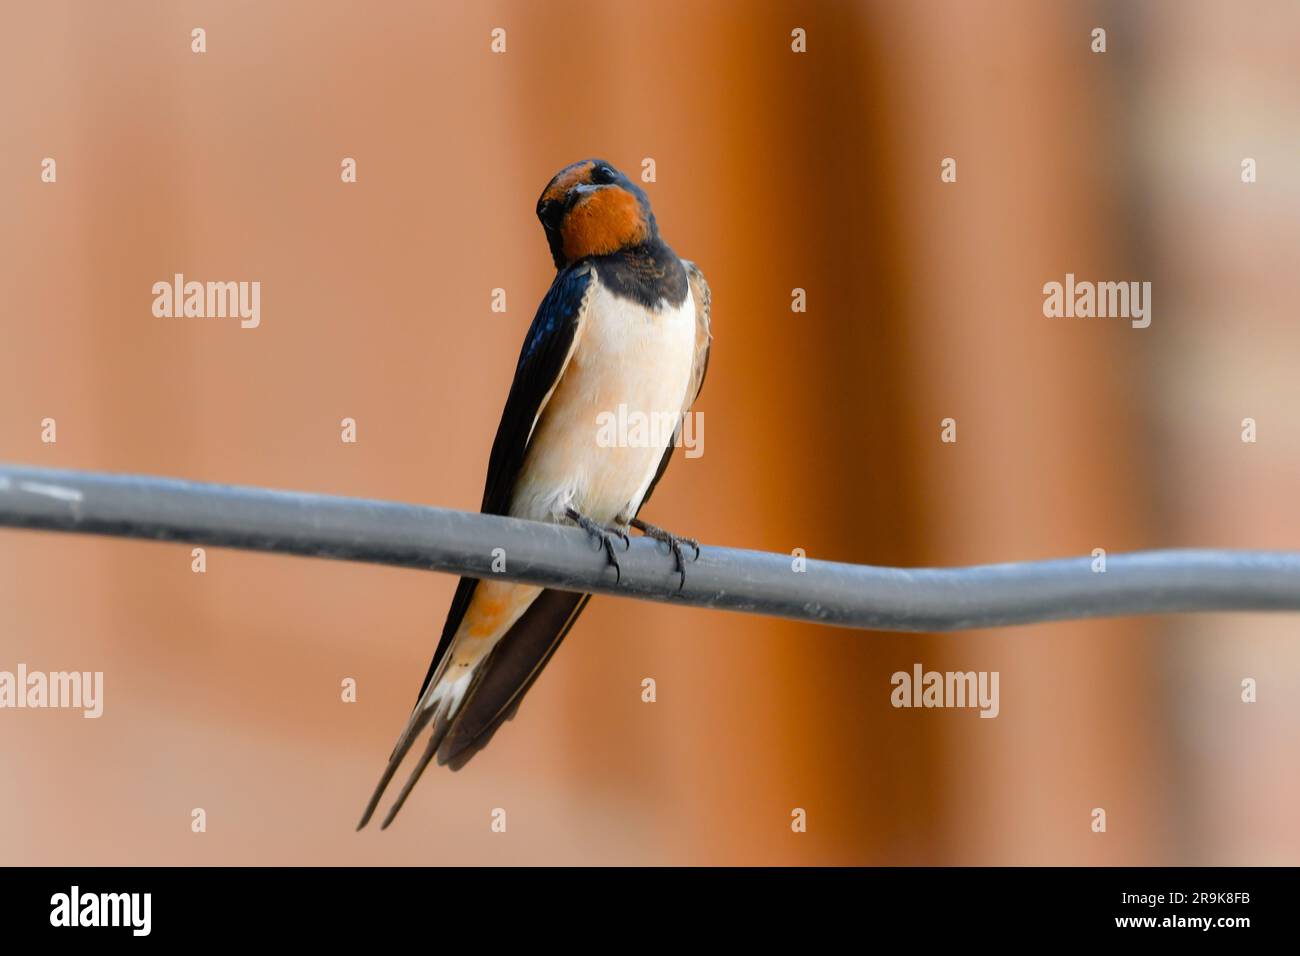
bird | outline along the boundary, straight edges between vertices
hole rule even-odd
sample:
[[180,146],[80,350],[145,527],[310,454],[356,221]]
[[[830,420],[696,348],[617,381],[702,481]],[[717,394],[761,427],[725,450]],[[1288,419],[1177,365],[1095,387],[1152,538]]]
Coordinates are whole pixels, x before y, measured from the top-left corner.
[[[685,584],[684,544],[699,558],[699,543],[644,521],[638,515],[667,469],[684,420],[702,389],[711,350],[711,293],[699,267],[678,257],[662,238],[646,192],[609,162],[594,157],[564,166],[547,184],[535,207],[557,272],[525,336],[489,458],[481,512],[582,527],[603,550],[619,581],[618,544],[627,549],[629,527],[666,545]],[[432,759],[457,771],[490,740],[501,724],[514,716],[520,702],[586,606],[591,595],[511,582],[460,578],[441,635],[415,705],[356,829],[366,827],[404,758],[427,729],[429,740],[380,827],[388,828]],[[667,444],[596,441],[596,420],[622,406],[658,421],[674,420],[677,427]]]

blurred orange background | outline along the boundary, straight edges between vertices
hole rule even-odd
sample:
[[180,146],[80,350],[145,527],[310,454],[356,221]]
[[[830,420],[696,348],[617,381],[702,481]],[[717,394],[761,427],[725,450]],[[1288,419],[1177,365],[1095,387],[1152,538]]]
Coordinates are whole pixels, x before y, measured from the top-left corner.
[[[1300,76],[1295,3],[784,2],[9,3],[0,44],[0,459],[474,508],[522,335],[554,272],[532,206],[551,174],[570,161],[597,154],[635,176],[649,156],[658,178],[647,186],[666,240],[703,268],[713,288],[715,347],[703,399],[705,455],[676,461],[643,518],[715,543],[883,565],[956,565],[1166,546],[1296,547],[1300,542],[1300,403],[1295,386]],[[449,576],[214,549],[197,575],[187,546],[0,530],[0,669],[104,670],[105,715],[95,722],[70,711],[0,711],[0,864],[1008,864],[1300,863],[1300,661],[1294,617],[1226,615],[1076,622],[939,636],[870,633],[597,597],[511,723],[462,773],[431,769],[391,831],[352,829],[415,698],[455,583]],[[1001,714],[891,708],[890,675],[913,666],[1001,672]],[[1153,324],[1043,317],[1042,285],[1065,276],[1153,282]],[[152,317],[153,282],[186,278],[262,282],[262,323]],[[358,421],[358,444],[340,442],[341,418]],[[939,181],[942,158],[958,159],[957,183]],[[1244,677],[1259,681],[1258,703],[1239,701]],[[1242,418],[1259,421],[1259,442],[1241,442]],[[357,159],[358,182],[340,182],[342,158]],[[1241,183],[1242,158],[1257,160],[1259,182]],[[1092,28],[1107,29],[1107,53],[1090,52]],[[958,420],[957,444],[938,440],[946,417]],[[488,828],[494,807],[508,810],[506,834]],[[45,417],[57,419],[57,445],[40,442]],[[489,51],[492,28],[506,28],[506,53]],[[807,289],[807,313],[790,312],[793,288]],[[642,678],[656,678],[658,702],[641,702]],[[40,181],[42,158],[57,160],[57,183]],[[1107,810],[1107,833],[1090,831],[1092,808]],[[492,289],[507,289],[507,313],[490,311]],[[808,832],[791,832],[792,808],[807,810]],[[191,53],[192,28],[206,29],[207,53]],[[194,807],[207,811],[207,833],[190,832]],[[807,30],[807,53],[791,52],[793,28]],[[339,698],[346,677],[359,683],[355,705]]]

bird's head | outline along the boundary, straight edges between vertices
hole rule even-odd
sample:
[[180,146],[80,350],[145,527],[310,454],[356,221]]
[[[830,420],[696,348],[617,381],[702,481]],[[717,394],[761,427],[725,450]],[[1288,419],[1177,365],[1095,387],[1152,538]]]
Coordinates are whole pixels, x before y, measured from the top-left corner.
[[605,255],[653,240],[658,236],[656,223],[647,197],[641,189],[610,163],[597,159],[588,159],[567,166],[553,177],[538,200],[536,212],[543,226],[557,270],[589,256]]

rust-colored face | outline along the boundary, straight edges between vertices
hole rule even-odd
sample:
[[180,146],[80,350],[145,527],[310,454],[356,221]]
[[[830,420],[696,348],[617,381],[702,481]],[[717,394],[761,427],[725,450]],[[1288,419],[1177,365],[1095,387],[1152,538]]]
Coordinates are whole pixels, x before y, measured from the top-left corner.
[[588,257],[605,255],[646,242],[656,235],[654,220],[644,193],[621,173],[609,164],[600,160],[587,160],[570,165],[555,175],[539,199],[537,213],[545,230],[558,269]]
[[538,205],[550,202],[563,202],[567,197],[569,192],[574,186],[582,184],[591,184],[591,173],[597,164],[597,160],[585,160],[570,165],[555,175],[544,191]]

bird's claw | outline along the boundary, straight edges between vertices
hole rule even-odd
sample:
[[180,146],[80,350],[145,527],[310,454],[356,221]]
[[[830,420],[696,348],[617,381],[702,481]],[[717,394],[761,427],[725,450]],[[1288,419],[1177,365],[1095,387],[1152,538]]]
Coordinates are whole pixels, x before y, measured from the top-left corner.
[[648,537],[666,544],[674,559],[675,569],[680,576],[679,591],[684,588],[685,580],[685,563],[682,545],[689,545],[694,551],[693,561],[697,561],[700,556],[700,545],[696,539],[678,535],[639,519],[635,519],[630,523]]
[[566,508],[566,516],[585,531],[603,547],[609,563],[616,571],[616,586],[621,582],[621,566],[616,553],[613,542],[616,538],[622,540],[626,552],[630,547],[630,537],[627,532],[617,527],[606,527],[572,508]]

